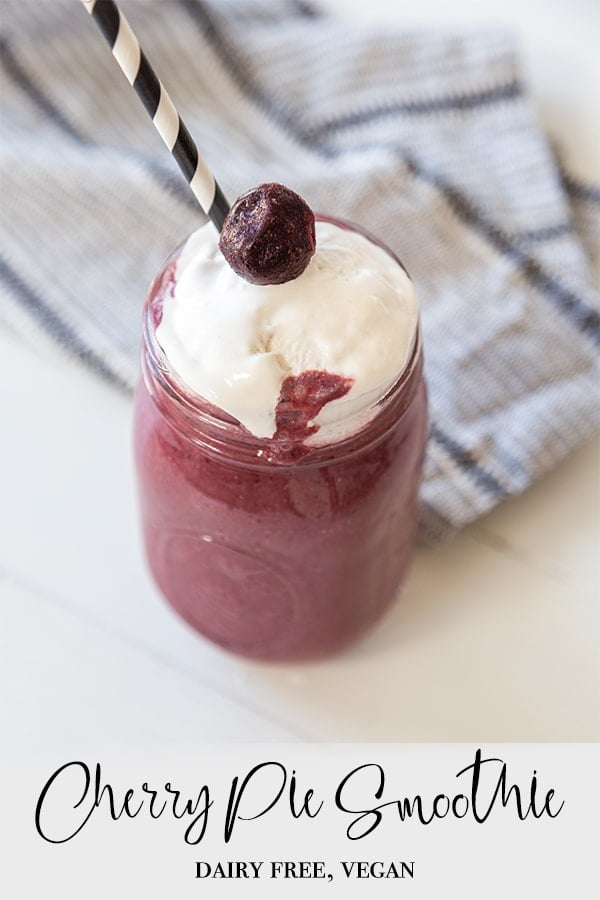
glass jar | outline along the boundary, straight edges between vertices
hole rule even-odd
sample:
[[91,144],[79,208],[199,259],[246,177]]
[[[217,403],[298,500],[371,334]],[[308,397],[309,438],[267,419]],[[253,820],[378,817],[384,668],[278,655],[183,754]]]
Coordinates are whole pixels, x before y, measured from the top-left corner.
[[[155,335],[165,291],[173,284],[177,250],[154,280],[144,310],[142,376],[136,396],[135,450],[146,553],[153,576],[168,602],[198,631],[229,651],[264,660],[301,660],[331,655],[363,634],[394,600],[405,578],[417,525],[419,483],[427,429],[427,407],[420,334],[417,329],[409,360],[394,386],[371,404],[367,417],[348,399],[343,440],[329,439],[327,425],[318,432],[319,443],[296,445],[255,437],[229,416],[186,388],[169,366]],[[330,219],[336,225],[365,233],[350,224]]]

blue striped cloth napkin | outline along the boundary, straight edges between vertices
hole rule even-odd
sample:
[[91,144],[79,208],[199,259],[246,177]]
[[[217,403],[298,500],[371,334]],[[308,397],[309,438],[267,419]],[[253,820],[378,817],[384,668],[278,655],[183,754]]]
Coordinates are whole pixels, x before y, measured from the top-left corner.
[[[431,409],[431,429],[422,494],[422,536],[437,541],[490,510],[503,498],[522,491],[592,433],[598,422],[598,299],[590,274],[591,253],[597,252],[599,190],[576,182],[560,170],[537,120],[521,74],[511,35],[498,30],[397,32],[379,27],[359,28],[328,19],[303,2],[127,2],[121,5],[229,198],[262,181],[281,181],[301,192],[315,209],[355,220],[385,240],[404,261],[417,286],[422,308]],[[150,279],[169,250],[200,223],[200,213],[186,185],[82,5],[69,0],[46,3],[3,0],[1,15],[2,128],[1,319],[29,340],[60,348],[128,392],[137,380],[141,305]]]

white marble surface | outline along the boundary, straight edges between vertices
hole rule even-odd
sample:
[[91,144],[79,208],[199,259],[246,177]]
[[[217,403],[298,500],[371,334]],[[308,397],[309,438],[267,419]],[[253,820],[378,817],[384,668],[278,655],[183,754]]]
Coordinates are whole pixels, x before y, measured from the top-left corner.
[[[372,636],[338,659],[313,665],[272,667],[239,661],[212,647],[175,617],[161,600],[145,569],[138,527],[130,443],[131,403],[70,362],[35,352],[5,332],[0,332],[0,358],[2,539],[0,543],[0,586],[3,626],[0,632],[0,677],[4,686],[0,717],[0,742],[14,751],[36,748],[48,753],[100,743],[178,743],[210,740],[569,741],[597,740],[600,734],[598,643],[600,616],[597,540],[599,495],[596,441],[580,450],[538,485],[465,532],[447,549],[418,552],[406,594]],[[598,177],[590,87],[598,73],[591,30],[593,3],[495,1],[484,5],[462,0],[442,20],[466,23],[474,19],[515,24],[522,37],[526,60],[545,121],[566,146],[579,176]],[[436,20],[441,2],[420,0],[417,15],[392,2],[373,0],[361,6],[330,0],[326,5],[344,15],[425,24]]]

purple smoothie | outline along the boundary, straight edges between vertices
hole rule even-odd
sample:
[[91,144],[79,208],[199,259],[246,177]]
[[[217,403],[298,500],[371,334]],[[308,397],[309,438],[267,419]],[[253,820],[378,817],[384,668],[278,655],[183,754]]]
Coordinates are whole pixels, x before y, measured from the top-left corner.
[[304,443],[317,430],[312,420],[327,401],[344,396],[352,382],[332,373],[311,371],[284,380],[276,413],[276,431],[272,439],[257,438],[227,414],[187,390],[170,369],[155,336],[165,295],[173,288],[176,256],[170,259],[153,284],[145,307],[142,376],[136,398],[135,447],[145,545],[150,568],[167,601],[199,632],[231,652],[266,660],[303,660],[333,654],[366,632],[396,597],[406,575],[416,530],[419,481],[427,428],[426,398],[420,340],[416,337],[411,358],[395,386],[376,405],[372,419],[343,440],[321,446]]

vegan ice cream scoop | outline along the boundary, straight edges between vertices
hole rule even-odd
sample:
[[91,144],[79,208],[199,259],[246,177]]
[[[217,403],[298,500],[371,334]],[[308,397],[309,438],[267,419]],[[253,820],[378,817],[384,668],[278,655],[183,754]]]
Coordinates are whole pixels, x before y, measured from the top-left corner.
[[276,433],[276,412],[284,380],[308,371],[327,373],[346,380],[350,386],[345,395],[327,403],[315,420],[317,425],[345,419],[349,401],[354,401],[353,409],[367,408],[388,391],[404,368],[413,348],[418,325],[418,304],[410,277],[386,251],[360,234],[325,220],[316,220],[316,251],[299,277],[281,284],[252,285],[234,272],[219,251],[217,231],[206,225],[191,235],[178,257],[171,290],[165,293],[157,338],[172,368],[188,388],[237,419],[255,436],[268,439]]

